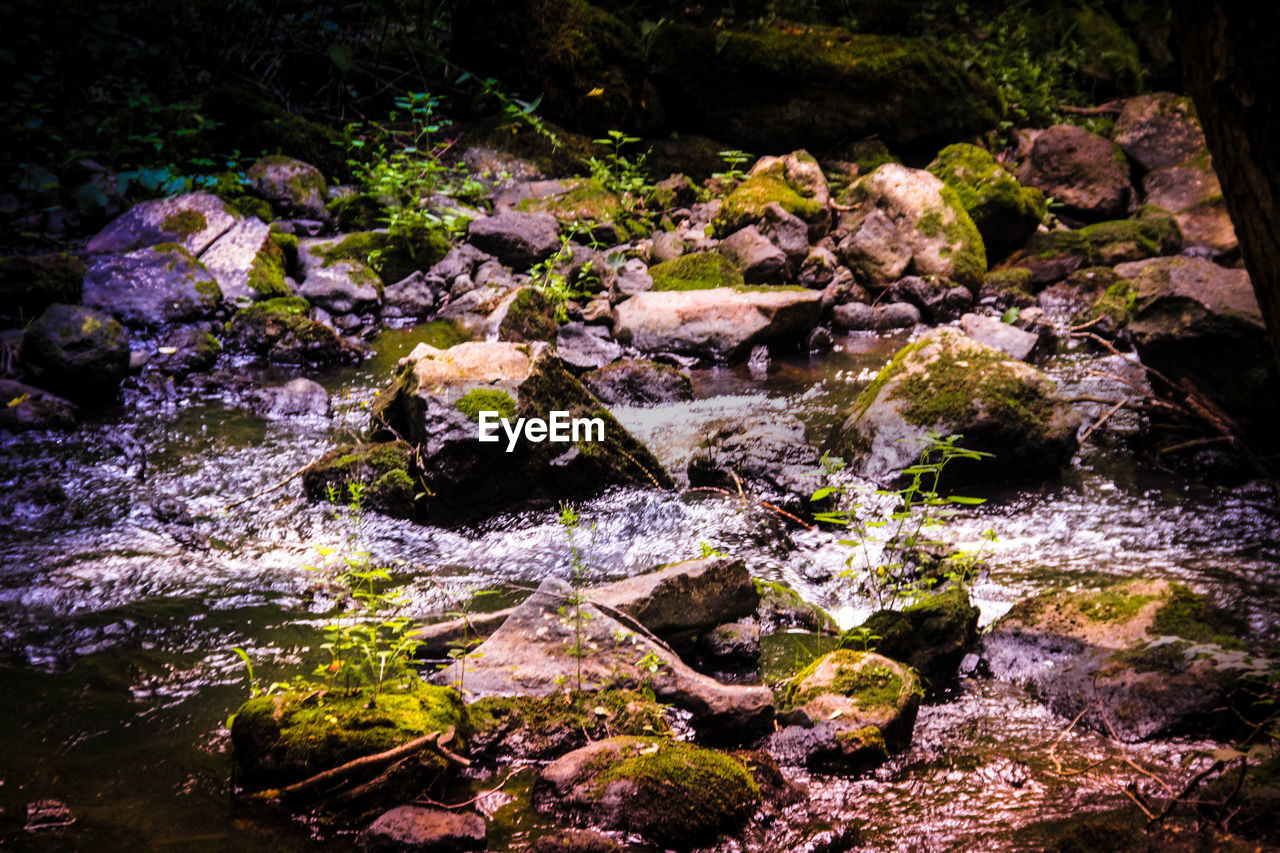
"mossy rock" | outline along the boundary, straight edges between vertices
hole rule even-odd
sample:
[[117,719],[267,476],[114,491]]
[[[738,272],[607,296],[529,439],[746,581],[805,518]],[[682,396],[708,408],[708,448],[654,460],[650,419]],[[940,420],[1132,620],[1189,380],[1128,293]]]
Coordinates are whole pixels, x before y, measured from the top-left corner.
[[384,230],[368,231],[344,235],[330,242],[310,244],[309,250],[321,259],[321,265],[326,267],[350,261],[362,268],[367,267],[377,274],[378,289],[399,282],[417,270],[425,270],[443,258],[449,249],[449,240],[442,230],[423,227],[393,231]]
[[725,198],[713,224],[718,234],[723,236],[766,219],[768,205],[775,203],[810,225],[811,232],[825,232],[829,216],[828,206],[829,190],[819,164],[807,151],[800,150],[783,157],[765,157],[755,164],[746,178]]
[[1077,230],[1056,230],[1035,234],[1027,245],[1009,258],[1005,265],[1030,269],[1035,284],[1043,284],[1063,278],[1079,269],[1096,266],[1111,266],[1158,256],[1175,254],[1182,246],[1181,235],[1176,222],[1161,210],[1145,209],[1142,218],[1097,223]]
[[994,89],[924,42],[777,21],[740,30],[701,28],[675,23],[657,28],[649,55],[658,69],[658,84],[666,100],[670,118],[679,130],[703,132],[740,148],[760,152],[781,152],[803,147],[825,151],[845,141],[877,135],[891,145],[958,138],[980,133],[996,124],[1001,105]]
[[993,256],[1003,255],[1023,244],[1034,232],[1047,213],[1047,204],[1044,194],[1038,189],[1022,186],[1012,174],[997,162],[987,150],[962,142],[944,148],[926,169],[954,190],[960,202],[982,235],[986,247]]
[[309,318],[310,305],[302,297],[277,297],[260,302],[237,311],[228,324],[228,337],[238,347],[265,357],[270,361],[291,364],[324,363],[351,359],[355,353],[332,329]]
[[516,209],[523,212],[546,212],[552,214],[563,225],[604,225],[592,229],[592,235],[602,238],[613,237],[615,242],[626,240],[628,235],[626,227],[619,221],[625,212],[620,199],[597,181],[583,178],[565,180],[566,191],[540,197],[523,199],[516,205]]
[[600,828],[636,833],[653,842],[685,848],[710,841],[745,824],[761,803],[760,789],[746,766],[734,757],[681,742],[630,737],[615,737],[588,745],[553,762],[540,773],[537,801],[541,811],[557,813]]
[[1265,675],[1272,663],[1249,653],[1243,642],[1245,623],[1181,584],[1160,580],[1111,583],[1091,589],[1051,591],[1018,603],[993,626],[985,641],[986,656],[996,676],[1025,683],[1058,713],[1071,717],[1082,713],[1082,723],[1127,741],[1179,734],[1230,736],[1245,730],[1258,711],[1247,688],[1259,672]]
[[857,398],[842,429],[841,448],[863,474],[872,478],[893,477],[919,457],[929,430],[942,435],[961,434],[963,447],[995,455],[978,461],[958,460],[948,465],[947,482],[991,480],[1055,473],[1076,450],[1075,434],[1081,418],[1074,408],[1058,399],[1054,383],[1033,367],[949,328],[938,328],[903,348]]
[[480,698],[468,706],[474,729],[473,752],[497,760],[551,760],[602,738],[616,736],[668,737],[671,730],[662,706],[649,695],[634,690],[603,690],[595,692],[569,692],[543,696],[493,696]]
[[0,257],[0,317],[7,324],[24,325],[54,303],[73,304],[80,302],[84,276],[87,270],[85,264],[76,256],[64,253],[51,253],[38,255]]
[[861,627],[880,638],[869,640],[869,648],[893,659],[903,661],[918,671],[931,691],[940,689],[954,681],[961,659],[977,638],[978,609],[972,605],[967,591],[959,585],[954,585],[943,591],[927,595],[902,610],[880,610],[872,614]]
[[800,594],[787,585],[756,578],[752,580],[760,599],[757,612],[763,624],[781,627],[802,628],[809,631],[831,633],[836,632],[836,623],[829,613],[821,607],[805,600]]
[[314,500],[327,500],[331,489],[339,500],[346,500],[350,483],[363,484],[365,506],[388,516],[400,518],[412,518],[417,495],[426,488],[416,470],[412,448],[403,440],[339,446],[325,454],[302,475],[305,492]]
[[485,0],[460,6],[453,18],[450,57],[481,75],[495,77],[514,90],[541,94],[539,113],[574,130],[600,136],[612,129],[649,133],[659,130],[663,123],[662,102],[646,78],[643,52],[632,30],[615,17],[584,0]]
[[63,395],[75,401],[95,402],[114,396],[129,367],[130,349],[128,338],[123,326],[109,315],[78,305],[55,304],[50,306],[23,332],[22,353],[24,363],[40,387]]
[[329,213],[336,221],[340,230],[351,232],[371,231],[386,226],[388,212],[386,205],[378,199],[367,194],[354,192],[348,195],[338,197],[328,202],[327,207]]
[[[456,740],[449,745],[455,751],[463,750],[471,732],[468,711],[454,689],[421,684],[411,675],[408,687],[393,686],[378,696],[374,707],[369,707],[372,692],[369,688],[353,695],[307,688],[291,689],[283,693],[256,697],[240,706],[231,725],[231,740],[239,785],[250,790],[283,787],[358,758],[386,751],[432,732],[454,731]],[[443,759],[424,752],[422,765],[438,777],[447,767]]]
[[653,281],[653,291],[688,291],[740,286],[744,284],[742,273],[732,261],[717,252],[695,252],[666,261],[649,268],[649,273]]
[[558,325],[555,319],[554,307],[542,292],[532,287],[523,287],[518,289],[506,306],[506,312],[498,326],[498,339],[502,341],[527,342],[537,341],[552,342],[556,340]]

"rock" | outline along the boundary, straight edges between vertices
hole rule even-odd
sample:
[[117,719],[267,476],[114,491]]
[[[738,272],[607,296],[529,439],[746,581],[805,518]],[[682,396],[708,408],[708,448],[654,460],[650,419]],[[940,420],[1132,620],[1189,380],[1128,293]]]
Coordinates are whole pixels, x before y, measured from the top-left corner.
[[[678,258],[655,265],[647,270],[648,287],[631,286],[622,292],[638,293],[650,290],[665,291],[699,290],[738,286],[744,283],[743,275],[736,265],[727,257],[716,252],[700,251],[682,255]],[[620,286],[624,285],[620,278]]]
[[952,585],[943,591],[924,596],[902,610],[880,610],[872,614],[862,625],[871,635],[879,635],[879,640],[870,640],[870,646],[878,653],[907,664],[917,671],[932,691],[936,691],[954,682],[962,659],[976,640],[979,610],[971,604],[969,594],[962,586]]
[[[657,263],[672,260],[683,254],[685,247],[683,238],[677,231],[659,231],[653,236],[650,254],[651,260]],[[623,290],[623,292],[638,292],[634,291]]]
[[300,376],[281,386],[270,387],[263,389],[263,404],[260,410],[269,417],[281,417],[305,415],[327,416],[329,408],[329,394],[318,382]]
[[803,286],[816,289],[824,288],[832,281],[835,276],[838,261],[833,251],[821,246],[814,246],[800,262],[796,282]]
[[[360,757],[383,752],[432,732],[453,728],[458,741],[464,744],[469,724],[465,707],[454,689],[421,684],[414,678],[407,692],[387,691],[379,695],[376,708],[367,708],[368,697],[359,695],[343,696],[339,690],[319,696],[305,688],[256,697],[242,704],[235,714],[231,727],[231,741],[238,783],[252,791],[288,785]],[[421,762],[413,762],[417,784],[441,775],[446,766],[445,760],[425,751]],[[386,793],[393,797],[398,789],[406,798],[416,796],[423,788],[407,790],[399,784]]]
[[598,827],[634,833],[659,844],[685,849],[742,826],[760,804],[760,789],[745,765],[733,757],[679,742],[649,738],[618,737],[592,743],[555,761],[540,772],[535,799],[540,811],[560,813]]
[[[582,495],[616,484],[668,485],[670,481],[658,460],[611,416],[605,407],[566,369],[548,345],[469,341],[443,351],[422,343],[403,361],[391,385],[380,394],[374,412],[375,431],[388,428],[416,445],[431,494],[421,509],[425,517],[483,512],[488,515],[503,506]],[[477,441],[480,411],[497,411],[502,417],[550,419],[552,411],[568,412],[568,420],[585,419],[596,424],[565,441],[531,441],[526,435],[511,445],[498,426],[491,442]]]
[[742,271],[744,282],[756,283],[780,280],[787,261],[786,254],[761,233],[760,229],[754,225],[749,225],[734,232],[720,242],[719,251]]
[[[302,476],[303,487],[309,498],[325,502],[333,491],[341,501],[349,494],[349,485],[356,482],[363,485],[365,506],[386,516],[397,518],[413,518],[417,495],[425,489],[409,444],[403,441],[388,441],[339,446],[323,455]],[[323,414],[328,409],[325,395],[326,408],[314,413]],[[317,395],[312,398],[318,406],[320,399]]]
[[1144,178],[1143,189],[1146,203],[1168,211],[1177,223],[1185,248],[1219,257],[1235,254],[1240,249],[1234,226],[1225,205],[1219,179],[1206,152],[1181,164],[1153,170]]
[[122,254],[164,243],[176,243],[193,255],[200,254],[238,221],[239,216],[217,197],[206,193],[190,193],[183,195],[139,203],[113,221],[86,243],[87,251],[94,254]]
[[362,850],[372,853],[409,853],[415,851],[434,853],[465,853],[469,851],[482,851],[486,849],[487,830],[485,822],[480,814],[413,805],[403,805],[385,812],[360,834],[359,841]]
[[75,405],[46,391],[8,379],[0,379],[0,403],[4,404],[0,411],[0,430],[12,432],[29,430],[70,429],[76,425],[79,412]]
[[787,725],[769,737],[768,750],[779,762],[829,770],[858,771],[874,767],[886,761],[889,751],[903,751],[909,744],[923,690],[915,671],[880,654],[842,649],[826,654],[792,678],[785,688],[779,720]]
[[973,294],[966,288],[933,276],[907,276],[892,284],[881,297],[886,303],[903,302],[909,303],[919,309],[918,322],[920,317],[932,324],[946,323],[956,319],[973,304]]
[[1034,232],[1047,213],[1047,204],[1043,193],[1036,188],[1023,186],[983,148],[961,142],[944,148],[926,169],[954,190],[960,203],[971,218],[981,235],[988,253],[994,257],[1003,256],[1024,243]]
[[848,140],[877,135],[890,145],[967,137],[995,126],[999,101],[993,89],[924,42],[869,34],[855,34],[836,28],[798,26],[781,20],[737,30],[723,30],[672,23],[655,31],[648,58],[658,67],[658,84],[667,104],[680,104],[681,112],[672,111],[672,120],[679,130],[702,132],[742,149],[757,151],[788,151],[804,145],[823,151]]
[[1268,354],[1265,328],[1248,274],[1243,270],[1223,268],[1201,258],[1161,258],[1116,266],[1116,274],[1131,281],[1124,292],[1127,324],[1143,362],[1167,374],[1187,379],[1231,411],[1264,410],[1274,402],[1275,375]]
[[1041,285],[1057,281],[1083,268],[1105,266],[1175,253],[1182,247],[1182,236],[1175,220],[1162,211],[1152,208],[1144,208],[1141,218],[1097,223],[1077,230],[1060,229],[1035,234],[1024,248],[1011,255],[1004,264],[1004,268],[1024,268],[1030,271],[1032,284]]
[[782,157],[763,157],[755,163],[745,179],[726,197],[713,222],[718,235],[727,235],[749,225],[762,223],[770,217],[772,204],[806,223],[811,235],[820,236],[826,233],[830,218],[828,207],[830,191],[819,164],[807,151],[799,150]]
[[928,172],[890,163],[881,166],[849,187],[840,195],[840,204],[853,208],[841,214],[838,230],[846,235],[838,245],[839,255],[848,266],[869,282],[887,285],[906,274],[933,275],[978,290],[987,267],[986,254],[981,236],[953,190]]
[[272,203],[274,207],[285,215],[327,221],[329,214],[325,199],[327,184],[321,172],[310,164],[282,155],[269,155],[260,158],[251,166],[247,173],[250,184],[257,193]]
[[824,485],[817,451],[808,443],[804,424],[795,416],[778,414],[767,419],[741,418],[718,423],[688,462],[688,478],[690,486],[713,486],[736,492],[741,486],[754,495],[792,510],[807,510],[811,495]]
[[[544,212],[553,215],[557,222],[599,242],[611,245],[624,241],[630,236],[623,222],[627,212],[618,196],[594,178],[572,178],[561,181],[538,182],[543,185],[554,185],[554,189],[522,200],[513,206],[515,210],[529,213]],[[500,204],[495,204],[495,210],[502,211]]]
[[860,476],[879,481],[891,480],[920,456],[927,431],[963,436],[960,446],[996,455],[977,462],[957,460],[947,467],[947,480],[989,480],[1056,473],[1074,454],[1080,417],[1073,407],[1056,399],[1054,384],[1036,369],[947,327],[933,330],[899,352],[857,399],[842,428],[844,453]]
[[799,628],[810,632],[835,633],[837,629],[835,621],[824,609],[803,599],[797,592],[784,584],[756,579],[754,583],[760,598],[757,615],[760,622],[768,633],[777,633],[779,628]]
[[228,338],[239,347],[265,357],[271,362],[289,364],[323,363],[350,360],[357,355],[356,351],[342,340],[332,328],[308,317],[309,306],[305,299],[297,297],[281,297],[260,302],[236,312],[229,325]]
[[169,323],[203,319],[212,315],[222,301],[222,293],[215,279],[194,255],[177,243],[161,243],[121,255],[100,255],[91,259],[84,284],[83,302],[87,306],[109,312],[129,325],[157,326]]
[[637,359],[625,359],[585,374],[581,379],[595,395],[608,405],[643,406],[690,400],[693,396],[692,381],[688,374],[668,365]]
[[806,222],[799,217],[787,211],[779,203],[773,202],[766,207],[766,221],[764,227],[764,234],[785,256],[789,273],[797,269],[810,253],[809,227]]
[[806,348],[811,353],[825,353],[832,350],[834,346],[834,339],[830,330],[823,327],[816,327],[810,334],[806,342]]
[[620,342],[631,345],[644,352],[666,352],[683,353],[716,360],[726,360],[745,357],[756,344],[783,343],[802,339],[818,322],[822,305],[821,293],[803,288],[769,287],[763,289],[721,288],[683,292],[652,291],[635,295],[619,305],[615,335]]
[[28,832],[37,833],[60,829],[72,825],[76,819],[68,806],[59,800],[38,800],[26,804],[26,819],[23,829]]
[[836,326],[851,331],[873,331],[879,328],[879,320],[876,307],[862,302],[852,302],[836,306],[833,310],[833,320]]
[[201,256],[200,261],[218,283],[224,299],[239,305],[267,298],[293,295],[285,277],[286,261],[284,253],[272,238],[270,227],[257,218],[249,218],[239,222],[220,237]]
[[491,696],[478,699],[468,706],[473,726],[470,756],[500,763],[553,760],[590,742],[617,735],[646,736],[668,736],[671,731],[663,706],[642,691],[605,689],[597,692],[564,692],[546,696]]
[[570,829],[560,831],[540,838],[528,847],[529,853],[625,853],[626,849],[616,841],[600,833],[589,830],[576,830]]
[[1230,737],[1245,724],[1230,711],[1232,693],[1248,673],[1267,663],[1246,655],[1236,635],[1244,627],[1183,585],[1160,580],[1139,580],[1091,589],[1051,591],[1016,604],[984,637],[984,656],[995,677],[1024,685],[1060,716],[1070,719],[1083,712],[1081,723],[1127,742],[1181,735]]
[[1177,165],[1205,151],[1207,146],[1193,103],[1189,97],[1160,92],[1131,98],[1126,101],[1113,129],[1113,139],[1130,159],[1136,162],[1147,172]]
[[511,211],[473,220],[468,227],[468,242],[482,251],[494,256],[504,264],[517,269],[525,269],[553,254],[560,246],[559,227],[554,217],[545,213],[527,213]]
[[961,328],[968,336],[981,343],[1005,353],[1016,360],[1029,362],[1040,341],[1039,336],[1022,330],[1011,324],[1003,322],[998,318],[970,313],[961,318]]
[[407,277],[385,288],[381,312],[383,318],[391,319],[398,318],[421,320],[429,317],[437,301],[437,294],[444,290],[444,281],[421,271],[416,271]]
[[718,626],[703,637],[700,644],[699,655],[704,665],[717,669],[725,669],[739,671],[756,669],[759,663],[760,649],[760,625],[754,621],[739,621]]
[[0,321],[20,327],[33,317],[37,316],[52,304],[75,304],[80,302],[82,295],[82,283],[88,267],[78,257],[66,253],[50,253],[37,255],[0,257]]
[[316,239],[299,240],[299,257],[305,276],[296,293],[312,304],[336,315],[352,313],[360,314],[376,310],[381,302],[382,282],[378,275],[362,261],[348,256],[342,247],[346,240]]
[[[521,342],[541,341],[552,342],[557,339],[558,325],[555,318],[555,308],[542,291],[530,286],[523,286],[510,291],[502,299],[486,320],[483,337],[491,339],[495,337],[500,341]],[[490,288],[496,287],[491,283],[484,286]]]
[[582,310],[582,322],[591,326],[601,326],[611,329],[616,321],[616,314],[607,295],[599,294],[591,299]]
[[447,283],[451,283],[460,276],[465,275],[470,276],[478,266],[488,261],[494,260],[493,256],[469,244],[463,244],[451,248],[445,256],[428,270],[429,276],[441,278]]
[[607,330],[597,326],[586,326],[581,322],[565,323],[559,327],[556,339],[556,350],[561,360],[571,367],[579,371],[585,371],[599,369],[620,359],[623,353],[622,348],[607,337]]
[[618,272],[618,280],[617,285],[619,292],[630,295],[651,290],[654,286],[654,280],[644,262],[635,258],[628,260]]
[[1134,205],[1135,192],[1130,182],[1128,163],[1119,145],[1075,126],[1060,124],[1043,131],[1035,137],[1027,158],[1015,173],[1021,183],[1038,188],[1054,198],[1068,215],[1089,221],[1120,218],[1128,214]]
[[114,396],[129,367],[130,349],[124,328],[110,316],[86,307],[55,304],[46,309],[24,332],[22,340],[22,356],[29,375],[42,386],[78,402],[97,402]]
[[[526,601],[517,607],[496,631],[475,650],[475,655],[452,664],[435,677],[442,683],[462,683],[469,696],[547,696],[580,685],[582,690],[650,688],[659,699],[688,711],[696,728],[706,737],[741,742],[759,731],[772,720],[772,694],[767,688],[729,686],[697,673],[669,651],[630,629],[590,601],[582,603],[581,631],[575,631],[574,607],[564,604],[573,590],[562,581],[548,580]],[[573,654],[571,650],[580,641],[590,652],[584,656]],[[644,617],[630,614],[643,625]]]
[[[718,624],[751,615],[758,608],[757,592],[741,560],[717,557],[689,560],[671,564],[640,575],[591,588],[586,594],[590,600],[612,610],[622,611],[665,641],[678,642],[690,635],[708,630]],[[470,621],[458,619],[422,627],[417,635],[427,653],[441,652],[469,631],[472,635],[489,633],[501,626],[516,608],[509,608],[495,613],[471,614]]]
[[891,303],[876,307],[876,317],[877,329],[884,331],[905,328],[912,328],[921,321],[920,311],[914,305],[907,303]]
[[211,334],[198,327],[183,327],[166,336],[156,354],[148,363],[151,368],[170,376],[184,376],[191,373],[208,370],[213,366],[222,347],[218,339]]

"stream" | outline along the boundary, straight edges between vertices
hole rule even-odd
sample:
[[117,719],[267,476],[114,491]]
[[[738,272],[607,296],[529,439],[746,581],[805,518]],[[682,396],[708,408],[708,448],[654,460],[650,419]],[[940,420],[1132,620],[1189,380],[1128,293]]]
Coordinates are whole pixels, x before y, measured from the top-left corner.
[[[227,717],[247,696],[246,671],[232,647],[247,649],[263,684],[312,669],[328,602],[306,565],[317,561],[316,546],[341,545],[349,528],[326,506],[305,500],[297,481],[263,493],[368,421],[366,409],[394,362],[423,339],[444,346],[457,338],[446,326],[383,332],[374,359],[315,378],[331,392],[333,415],[266,419],[238,407],[235,396],[127,386],[125,404],[67,434],[25,433],[0,448],[0,650],[0,847],[48,850],[348,850],[353,840],[232,805]],[[1212,488],[1139,468],[1127,453],[1102,440],[1053,483],[991,494],[989,503],[951,523],[946,534],[959,543],[976,543],[987,528],[999,536],[972,594],[986,626],[1022,597],[1054,585],[1087,584],[1101,575],[1177,579],[1247,618],[1259,647],[1280,646],[1280,504],[1265,485]],[[1011,685],[973,676],[944,701],[922,707],[911,748],[864,780],[802,776],[826,812],[858,822],[870,850],[1036,849],[1026,825],[1125,805],[1124,772],[1070,776],[1055,772],[1108,758],[1106,739],[1075,729]],[[847,555],[831,533],[807,531],[774,512],[732,497],[615,488],[581,505],[593,580],[612,580],[700,554],[703,543],[746,560],[753,575],[790,584],[852,625],[870,610],[839,574]],[[613,413],[676,472],[718,419],[793,413],[805,421],[815,445],[905,337],[840,337],[834,353],[694,371],[694,401]],[[506,513],[464,528],[446,529],[366,515],[361,542],[408,586],[407,616],[431,619],[468,592],[569,574],[569,547],[554,511]],[[23,833],[26,803],[47,798],[66,802],[77,822],[54,836]],[[1129,748],[1154,766],[1176,767],[1203,742],[1160,741]],[[1045,368],[1066,387],[1089,387],[1082,359],[1067,352]]]

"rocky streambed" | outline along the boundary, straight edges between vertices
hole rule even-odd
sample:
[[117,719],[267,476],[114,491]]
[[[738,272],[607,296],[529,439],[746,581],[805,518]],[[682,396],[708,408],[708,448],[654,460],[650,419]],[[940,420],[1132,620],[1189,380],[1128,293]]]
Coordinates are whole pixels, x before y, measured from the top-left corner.
[[[613,193],[586,180],[493,174],[480,207],[450,210],[471,220],[459,238],[359,229],[357,213],[377,203],[288,158],[266,158],[251,170],[253,206],[196,193],[134,206],[72,256],[10,261],[36,321],[7,337],[1,587],[6,769],[0,794],[6,843],[53,849],[128,847],[617,850],[1068,849],[1102,836],[1133,847],[1275,839],[1266,792],[1277,606],[1277,501],[1247,438],[1272,407],[1262,323],[1219,200],[1174,196],[1167,170],[1202,168],[1203,137],[1172,95],[1130,101],[1111,140],[1066,125],[1026,134],[1017,153],[951,145],[926,166],[822,162],[802,151],[761,159],[741,178],[658,183],[641,229]],[[945,494],[975,495],[926,547],[880,542],[814,517],[839,507],[828,483],[862,496],[861,514],[892,514],[932,433],[989,456],[948,467]],[[384,617],[413,620],[412,666],[380,690],[335,679],[335,628],[367,626],[368,595],[401,588]],[[603,424],[604,440],[478,442],[480,413],[543,419],[558,411]],[[386,567],[355,600],[322,566],[335,555],[354,571]],[[875,567],[898,563],[916,596],[887,596]]]

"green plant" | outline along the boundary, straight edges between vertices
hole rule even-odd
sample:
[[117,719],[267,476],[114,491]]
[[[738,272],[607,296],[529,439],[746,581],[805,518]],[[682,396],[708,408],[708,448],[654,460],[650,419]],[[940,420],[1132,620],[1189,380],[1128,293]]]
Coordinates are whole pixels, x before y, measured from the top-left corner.
[[842,636],[842,644],[846,641],[852,643],[857,643],[860,651],[866,651],[873,647],[873,644],[884,638],[880,635],[876,634],[869,628],[865,626],[859,626],[848,631]]
[[701,558],[718,557],[724,557],[728,556],[728,553],[717,549],[705,541],[700,544]]
[[718,155],[726,166],[725,171],[713,173],[712,177],[723,181],[738,182],[745,178],[747,173],[740,168],[753,159],[751,155],[738,149],[719,150]]
[[954,554],[939,558],[937,553],[947,545],[939,536],[948,519],[960,511],[957,507],[972,507],[986,502],[979,498],[941,495],[938,490],[944,469],[956,459],[980,460],[993,454],[959,447],[960,435],[943,437],[931,432],[922,441],[922,450],[918,462],[901,472],[911,480],[903,488],[871,490],[887,513],[866,499],[867,494],[836,475],[845,467],[841,459],[824,454],[820,462],[829,482],[837,481],[814,492],[811,501],[834,499],[833,509],[813,514],[816,521],[844,527],[851,535],[838,541],[850,549],[841,577],[858,579],[859,590],[870,598],[878,609],[894,609],[912,600],[936,584],[939,578],[928,570],[939,569],[955,580],[966,581],[981,559],[981,552],[972,557]]
[[562,324],[568,321],[568,302],[591,296],[593,284],[599,288],[600,274],[594,269],[591,261],[582,264],[571,278],[564,268],[573,257],[573,239],[580,233],[581,223],[573,223],[560,235],[560,245],[552,255],[530,267],[528,272],[531,285],[541,293],[552,307],[556,322]]
[[582,606],[587,603],[586,586],[588,578],[588,567],[578,543],[578,534],[581,522],[580,516],[572,504],[564,503],[561,507],[559,522],[567,534],[571,557],[570,591],[565,604],[560,610],[561,615],[567,618],[574,634],[574,640],[567,651],[576,660],[575,691],[582,692],[582,661],[590,653],[585,641],[585,621],[591,617]]
[[595,144],[608,146],[612,149],[602,157],[588,157],[584,161],[591,179],[618,198],[620,213],[616,218],[626,229],[634,231],[652,230],[652,219],[645,207],[646,200],[654,188],[649,179],[646,166],[647,152],[630,157],[623,150],[642,141],[637,137],[629,136],[618,130],[609,130],[606,137],[593,140]]
[[[452,684],[465,699],[465,676],[467,661],[481,657],[483,653],[475,651],[475,647],[483,643],[484,639],[475,629],[470,618],[477,600],[483,597],[497,594],[496,590],[479,590],[459,599],[454,599],[454,608],[445,612],[447,617],[461,620],[464,625],[463,634],[459,639],[449,643],[447,658],[458,665],[458,679]],[[440,668],[446,668],[451,664],[443,664]]]

